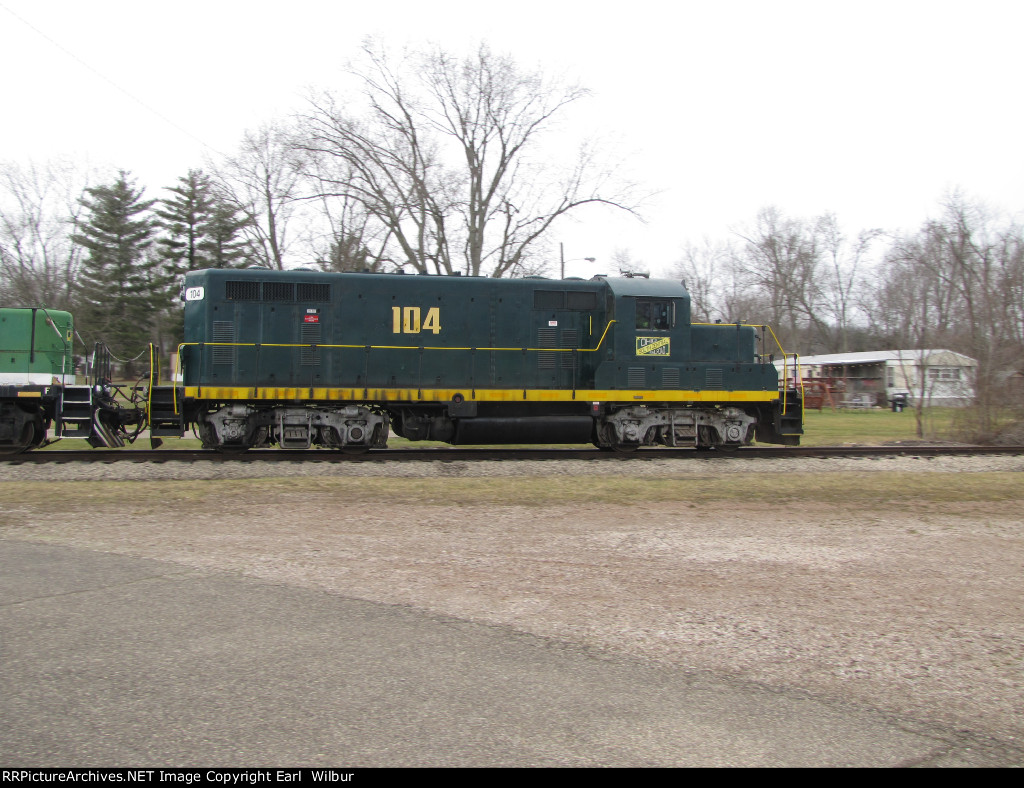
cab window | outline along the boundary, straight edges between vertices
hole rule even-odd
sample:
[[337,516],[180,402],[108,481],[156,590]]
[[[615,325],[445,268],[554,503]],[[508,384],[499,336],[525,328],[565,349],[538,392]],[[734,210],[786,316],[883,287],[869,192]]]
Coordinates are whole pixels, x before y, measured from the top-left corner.
[[638,299],[636,306],[636,328],[646,330],[671,330],[675,324],[675,313],[674,302],[668,300]]

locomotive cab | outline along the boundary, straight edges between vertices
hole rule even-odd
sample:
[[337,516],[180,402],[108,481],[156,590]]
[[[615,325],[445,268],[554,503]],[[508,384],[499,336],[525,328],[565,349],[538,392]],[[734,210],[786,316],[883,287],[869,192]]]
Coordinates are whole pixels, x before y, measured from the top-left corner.
[[608,351],[595,377],[595,388],[633,390],[678,388],[680,361],[688,358],[690,341],[690,296],[680,282],[631,277],[606,280],[612,306],[612,335],[608,344]]
[[693,446],[697,448],[734,448],[751,442],[755,436],[767,442],[797,442],[781,435],[781,428],[764,428],[765,421],[775,422],[776,403],[779,399],[777,371],[758,347],[758,328],[739,324],[705,325],[691,323],[689,293],[681,282],[628,277],[606,281],[612,295],[614,335],[595,377],[595,389],[607,390],[595,423],[595,443],[604,448],[630,449],[645,445]]

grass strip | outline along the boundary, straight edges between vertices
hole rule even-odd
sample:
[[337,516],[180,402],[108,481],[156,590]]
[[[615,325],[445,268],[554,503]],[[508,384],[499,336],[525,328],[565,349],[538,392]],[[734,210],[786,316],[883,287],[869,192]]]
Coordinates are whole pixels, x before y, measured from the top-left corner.
[[191,481],[0,482],[0,511],[14,507],[51,510],[55,501],[74,501],[76,507],[120,507],[135,511],[199,507],[226,510],[264,500],[281,509],[288,501],[318,499],[328,506],[367,503],[383,505],[454,506],[488,505],[546,507],[593,503],[632,506],[657,503],[702,504],[738,503],[771,505],[786,504],[832,505],[849,508],[876,505],[919,505],[923,500],[938,504],[964,502],[1024,502],[1024,474],[1007,472],[957,473],[929,472],[843,472],[839,473],[735,473],[718,476],[685,476],[655,479],[587,476],[450,478],[318,477]]

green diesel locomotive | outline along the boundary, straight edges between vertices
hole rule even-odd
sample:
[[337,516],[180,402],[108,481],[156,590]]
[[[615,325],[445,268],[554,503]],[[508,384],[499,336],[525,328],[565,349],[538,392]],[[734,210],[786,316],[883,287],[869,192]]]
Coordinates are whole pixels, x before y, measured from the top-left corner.
[[184,281],[185,339],[179,351],[181,385],[155,387],[149,397],[149,420],[153,436],[182,435],[191,426],[211,449],[238,450],[274,445],[303,449],[315,446],[356,450],[384,447],[390,430],[410,440],[437,440],[457,445],[591,443],[606,449],[628,450],[651,445],[733,448],[753,441],[797,445],[803,428],[799,391],[780,389],[778,372],[767,350],[765,326],[691,323],[689,294],[681,282],[634,277],[553,280],[534,276],[520,279],[248,269],[192,271]]
[[69,312],[42,308],[2,308],[0,312],[0,453],[15,453],[42,446],[51,436],[84,438],[93,446],[118,447],[134,440],[145,421],[145,412],[138,397],[126,396],[111,384],[109,354],[104,345],[98,344],[94,349],[87,372],[80,383],[76,374],[73,346],[75,335],[73,317]]

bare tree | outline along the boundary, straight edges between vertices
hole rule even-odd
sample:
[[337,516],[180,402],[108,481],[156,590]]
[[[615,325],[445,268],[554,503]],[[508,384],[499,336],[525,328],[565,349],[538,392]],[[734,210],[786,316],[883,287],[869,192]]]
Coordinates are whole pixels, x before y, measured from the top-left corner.
[[731,299],[756,312],[757,319],[771,324],[781,333],[786,344],[805,352],[847,352],[862,297],[864,265],[873,245],[882,234],[879,230],[862,231],[855,239],[847,238],[834,214],[825,214],[810,221],[785,217],[775,206],[760,210],[753,227],[737,233],[744,243],[733,255],[731,266],[733,278]]
[[330,94],[312,101],[309,111],[300,121],[307,137],[303,148],[317,156],[339,159],[345,164],[321,180],[323,194],[357,200],[385,230],[394,262],[425,272],[509,275],[525,269],[551,223],[583,205],[597,203],[635,212],[628,185],[617,181],[611,168],[601,167],[595,150],[583,145],[567,170],[532,157],[542,133],[564,109],[588,94],[586,90],[552,81],[540,73],[523,71],[507,56],[495,54],[484,44],[471,56],[459,59],[438,48],[409,55],[395,66],[387,53],[371,42],[364,47],[362,62],[350,69],[361,85],[367,104],[366,115],[351,114]]
[[1000,271],[999,304],[1007,347],[1006,356],[1003,360],[1005,367],[1024,370],[1024,228],[1014,222],[997,234],[995,254]]
[[910,385],[915,416],[917,437],[924,438],[926,430],[925,408],[929,403],[929,379],[925,371],[928,351],[943,344],[951,316],[950,292],[931,271],[929,259],[935,252],[927,236],[914,236],[896,240],[885,257],[880,285],[876,291],[870,316],[878,335],[887,337],[896,350],[909,351],[900,360],[904,378]]
[[[891,337],[896,345],[925,354],[929,349],[946,348],[974,358],[977,364],[973,381],[974,401],[963,413],[963,427],[971,439],[986,439],[998,432],[1008,406],[1016,400],[1010,386],[1011,372],[1019,372],[1024,363],[1024,237],[1019,226],[999,227],[989,210],[954,193],[943,200],[941,217],[927,221],[916,235],[898,240],[888,252],[871,316],[881,334]],[[928,400],[928,377],[921,374],[915,395],[921,408]],[[923,427],[919,411],[919,434]]]
[[752,289],[767,302],[767,313],[757,316],[758,322],[766,322],[773,326],[787,347],[802,346],[805,352],[813,349],[814,336],[828,333],[820,312],[821,296],[820,282],[821,252],[813,227],[800,220],[787,218],[776,207],[766,207],[759,212],[753,228],[737,233],[744,242],[733,262],[734,275],[741,286]]
[[642,260],[634,259],[632,252],[627,248],[616,248],[613,252],[610,258],[610,262],[612,269],[620,274],[625,275],[639,274],[644,275],[649,274],[649,269]]
[[880,229],[870,229],[859,232],[855,239],[850,239],[843,232],[835,215],[830,213],[818,218],[814,226],[817,243],[823,258],[820,271],[821,281],[821,312],[824,318],[820,323],[826,329],[829,351],[842,353],[849,352],[850,335],[858,304],[862,302],[864,266],[872,247],[884,235]]
[[87,184],[88,174],[68,162],[54,161],[43,164],[29,163],[21,166],[10,162],[0,163],[0,295],[5,303],[44,306],[67,309],[72,303],[76,275],[81,261],[82,249],[71,241],[75,223],[82,210],[79,200]]
[[672,269],[671,274],[683,280],[691,296],[691,312],[694,322],[711,322],[716,319],[727,320],[732,316],[726,304],[730,290],[731,274],[729,263],[735,256],[735,251],[726,243],[714,242],[705,237],[700,245],[688,244],[683,248],[682,255]]
[[[367,149],[367,156],[355,163],[340,157],[306,155],[304,175],[311,181],[309,204],[312,211],[316,212],[319,221],[312,225],[310,241],[318,265],[326,270],[347,271],[368,269],[374,271],[401,267],[409,261],[406,254],[395,260],[390,254],[395,234],[390,228],[393,223],[379,220],[381,213],[368,206],[367,200],[370,190],[360,187],[369,174],[395,178],[398,172],[389,170],[382,162],[374,160],[374,150]],[[399,213],[390,206],[382,206],[383,213],[397,218]],[[403,229],[409,226],[399,220],[398,224]]]
[[975,382],[975,403],[970,413],[971,429],[977,436],[991,436],[996,431],[999,412],[1007,403],[1007,391],[1003,384],[1006,370],[1021,363],[1023,347],[1018,343],[1020,306],[1007,298],[1019,277],[1020,233],[998,229],[990,212],[982,205],[969,202],[958,192],[944,199],[942,218],[926,223],[922,231],[932,252],[926,260],[927,269],[950,293],[952,314],[949,328],[950,346],[972,357],[978,362]]
[[210,165],[220,185],[219,196],[239,210],[248,220],[242,229],[249,243],[251,259],[271,268],[284,269],[291,240],[289,229],[302,196],[302,158],[293,142],[292,129],[277,121],[245,134],[238,153],[218,166]]

